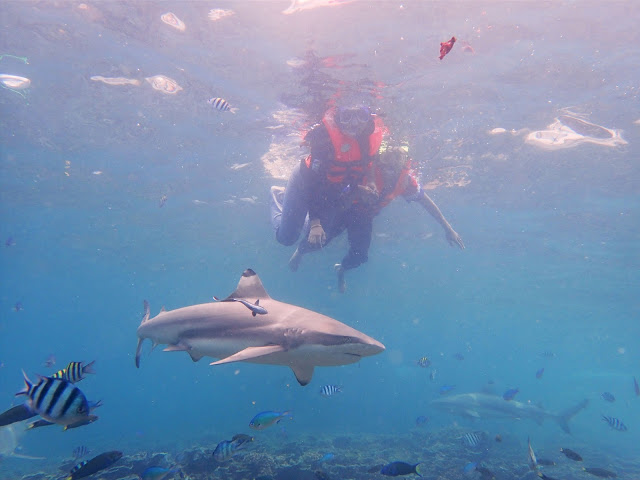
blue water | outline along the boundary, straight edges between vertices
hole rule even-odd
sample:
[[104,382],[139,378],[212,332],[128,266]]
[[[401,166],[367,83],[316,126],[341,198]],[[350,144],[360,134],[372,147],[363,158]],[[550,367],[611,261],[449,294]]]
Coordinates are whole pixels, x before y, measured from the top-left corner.
[[[524,441],[529,434],[547,452],[571,445],[600,452],[602,465],[639,461],[640,399],[633,391],[633,376],[640,379],[640,306],[637,295],[640,278],[640,166],[638,12],[629,3],[559,2],[553,6],[499,1],[482,7],[464,3],[360,2],[281,15],[288,2],[175,2],[97,3],[82,11],[74,4],[12,2],[1,5],[0,53],[28,57],[28,64],[7,56],[0,61],[0,72],[29,77],[32,86],[22,94],[0,89],[0,363],[0,410],[16,404],[13,394],[22,387],[21,368],[30,375],[51,373],[71,361],[96,361],[96,373],[80,385],[90,399],[103,400],[98,423],[62,434],[57,426],[26,433],[21,453],[44,456],[52,467],[82,443],[95,451],[118,449],[130,452],[196,445],[203,437],[224,439],[248,430],[248,421],[261,410],[292,410],[295,418],[284,425],[290,441],[307,434],[407,433],[419,415],[428,415],[430,430],[458,424],[474,429],[499,429]],[[277,244],[268,217],[269,186],[276,183],[259,159],[283,135],[273,129],[272,113],[297,106],[280,102],[285,93],[304,92],[300,73],[285,63],[312,50],[321,57],[346,55],[356,67],[322,69],[330,92],[344,85],[380,81],[378,106],[391,130],[408,138],[426,184],[448,168],[464,166],[469,184],[428,191],[466,244],[464,252],[448,246],[440,227],[417,205],[397,200],[376,218],[369,263],[347,273],[348,293],[338,294],[333,266],[347,251],[346,237],[335,241],[321,253],[307,256],[297,274],[286,266],[293,249]],[[229,295],[248,266],[256,270],[271,297],[329,315],[380,340],[388,350],[350,366],[317,369],[311,384],[301,388],[288,368],[240,363],[211,367],[206,359],[194,364],[186,354],[145,350],[139,371],[133,364],[143,299],[150,301],[152,314]],[[497,394],[518,386],[518,399],[559,411],[587,397],[591,404],[573,419],[571,437],[549,421],[540,427],[530,420],[469,422],[430,408],[442,384],[456,385],[455,393],[481,391],[490,380]],[[568,106],[605,128],[621,130],[627,144],[613,148],[591,144],[551,151],[524,143],[524,134],[489,136],[491,128],[542,130]],[[143,79],[158,73],[173,78],[185,89],[172,97],[153,90]],[[454,34],[472,44],[476,55],[463,53],[461,41],[442,62],[437,59],[439,43]],[[141,86],[111,86],[89,80],[92,75],[141,79]],[[205,100],[221,95],[240,110],[235,114],[213,111]],[[165,11],[172,11],[188,25],[181,33],[159,21]],[[601,413],[622,419],[630,431],[617,433],[600,420]],[[211,7],[235,9],[235,15],[212,23],[206,13]],[[322,384],[342,384],[344,393],[326,400],[318,394]],[[434,382],[415,362],[427,354],[438,374]],[[4,461],[35,472],[44,464],[11,458]],[[58,364],[49,371],[41,365],[52,352]],[[611,405],[599,397],[608,390],[618,399]],[[232,164],[251,162],[250,166],[235,171]]]

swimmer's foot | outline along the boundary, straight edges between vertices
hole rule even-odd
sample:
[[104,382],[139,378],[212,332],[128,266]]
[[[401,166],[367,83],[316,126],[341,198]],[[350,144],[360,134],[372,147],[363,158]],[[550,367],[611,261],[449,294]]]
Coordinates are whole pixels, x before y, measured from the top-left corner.
[[272,186],[270,190],[271,195],[272,199],[272,203],[277,209],[282,214],[285,189],[285,187],[277,186]]
[[289,268],[292,272],[296,272],[298,269],[300,265],[302,259],[302,255],[299,251],[299,249],[296,249],[296,250],[289,260]]
[[347,288],[346,281],[344,275],[345,270],[344,269],[341,264],[335,264],[334,267],[337,273],[338,281],[338,286],[340,293],[345,293]]

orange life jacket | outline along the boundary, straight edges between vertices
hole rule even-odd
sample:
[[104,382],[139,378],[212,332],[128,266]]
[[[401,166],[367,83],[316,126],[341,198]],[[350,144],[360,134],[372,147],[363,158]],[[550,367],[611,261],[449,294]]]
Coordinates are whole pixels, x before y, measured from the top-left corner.
[[404,194],[411,183],[417,184],[412,174],[411,161],[409,160],[405,165],[399,175],[393,189],[384,194],[385,189],[384,178],[379,168],[375,168],[374,175],[374,182],[378,191],[381,192],[382,196],[376,205],[376,211],[379,212],[381,210],[397,197]]
[[[335,119],[336,109],[332,108],[327,111],[322,121],[326,128],[330,138],[334,151],[334,158],[327,172],[327,179],[332,183],[341,184],[354,173],[358,181],[363,177],[365,170],[371,167],[371,159],[364,165],[361,157],[360,146],[355,138],[343,134],[337,124]],[[374,116],[374,130],[368,139],[369,149],[368,153],[369,157],[375,155],[379,150],[382,140],[383,135],[387,130],[380,117]],[[311,164],[311,157],[310,156],[305,160],[308,168]]]

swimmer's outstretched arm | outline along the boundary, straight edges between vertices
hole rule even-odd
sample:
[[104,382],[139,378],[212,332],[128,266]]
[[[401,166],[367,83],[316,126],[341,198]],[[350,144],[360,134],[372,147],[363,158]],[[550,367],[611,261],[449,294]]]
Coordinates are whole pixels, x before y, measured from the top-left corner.
[[460,249],[464,249],[465,247],[461,237],[459,235],[451,226],[433,200],[424,192],[423,190],[417,200],[420,205],[441,225],[445,232],[447,240],[451,246],[458,245]]

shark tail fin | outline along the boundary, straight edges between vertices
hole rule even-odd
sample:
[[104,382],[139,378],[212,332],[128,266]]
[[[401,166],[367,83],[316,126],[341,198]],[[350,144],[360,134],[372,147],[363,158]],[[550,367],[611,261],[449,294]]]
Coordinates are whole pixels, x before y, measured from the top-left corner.
[[569,408],[562,412],[555,418],[557,423],[566,433],[570,433],[570,429],[568,423],[574,416],[587,406],[589,402],[588,399],[585,399],[576,405]]
[[[140,358],[142,350],[142,345],[145,338],[139,337],[136,350],[135,361],[136,367],[139,368],[140,366]],[[145,299],[143,303],[144,309],[144,315],[141,322],[141,325],[148,321],[150,317],[150,307],[149,302]]]

